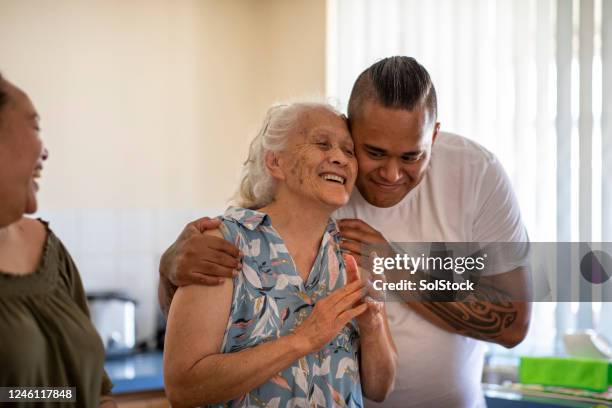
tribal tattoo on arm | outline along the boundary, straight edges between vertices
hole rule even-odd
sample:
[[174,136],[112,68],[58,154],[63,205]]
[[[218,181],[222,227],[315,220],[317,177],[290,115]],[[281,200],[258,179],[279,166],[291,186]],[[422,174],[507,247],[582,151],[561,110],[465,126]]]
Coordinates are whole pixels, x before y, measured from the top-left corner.
[[433,313],[457,333],[482,340],[492,340],[505,334],[517,320],[519,311],[515,303],[510,301],[510,296],[499,289],[481,284],[478,289],[464,300],[451,302],[445,301],[429,301],[425,299],[421,302],[422,306]]

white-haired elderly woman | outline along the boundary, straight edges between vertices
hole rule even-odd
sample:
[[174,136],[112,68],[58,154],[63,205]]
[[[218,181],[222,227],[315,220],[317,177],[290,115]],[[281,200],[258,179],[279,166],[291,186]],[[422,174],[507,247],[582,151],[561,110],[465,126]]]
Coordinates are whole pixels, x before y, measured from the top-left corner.
[[164,362],[166,392],[174,407],[203,405],[245,407],[363,407],[362,395],[380,402],[386,397],[394,380],[396,351],[389,333],[383,304],[364,301],[364,285],[360,279],[354,259],[342,257],[339,247],[338,228],[329,215],[348,201],[355,180],[357,167],[352,140],[345,119],[329,105],[317,103],[294,103],[272,107],[268,112],[263,126],[251,145],[248,159],[245,164],[237,201],[240,207],[230,207],[223,216],[220,230],[204,232],[222,237],[236,245],[243,253],[242,266],[234,278],[216,286],[185,286],[178,289],[171,304],[166,335]]

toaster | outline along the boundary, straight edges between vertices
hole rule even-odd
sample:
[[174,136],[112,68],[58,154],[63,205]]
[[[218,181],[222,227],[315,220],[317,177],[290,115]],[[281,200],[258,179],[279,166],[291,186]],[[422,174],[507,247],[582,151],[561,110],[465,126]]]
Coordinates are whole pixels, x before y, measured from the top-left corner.
[[92,321],[100,336],[103,342],[107,357],[130,354],[135,350],[136,340],[136,306],[137,302],[132,298],[122,293],[116,292],[89,292],[87,297]]

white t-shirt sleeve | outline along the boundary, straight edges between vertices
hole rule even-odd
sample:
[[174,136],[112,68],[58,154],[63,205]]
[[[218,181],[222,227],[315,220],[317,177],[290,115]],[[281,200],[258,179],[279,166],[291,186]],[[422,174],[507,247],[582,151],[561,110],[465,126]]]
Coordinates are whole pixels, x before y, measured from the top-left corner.
[[476,204],[473,228],[473,241],[481,244],[496,243],[490,251],[489,258],[489,266],[486,271],[487,275],[503,273],[528,264],[529,242],[526,230],[522,222],[518,202],[513,190],[509,179],[499,161],[494,157],[489,160],[482,175],[476,197]]

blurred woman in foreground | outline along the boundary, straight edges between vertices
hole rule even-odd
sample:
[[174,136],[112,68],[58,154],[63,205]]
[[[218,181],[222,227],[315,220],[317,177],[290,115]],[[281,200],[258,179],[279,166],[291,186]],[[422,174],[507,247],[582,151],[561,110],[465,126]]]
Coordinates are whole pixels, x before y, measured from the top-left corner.
[[[76,387],[76,402],[29,402],[37,407],[49,406],[114,407],[114,402],[108,396],[112,386],[104,371],[104,347],[89,318],[85,295],[78,271],[66,249],[44,221],[23,217],[37,210],[36,194],[38,189],[37,180],[40,176],[47,153],[39,137],[39,116],[27,95],[0,75],[0,383],[0,387]],[[67,399],[68,394],[64,393],[62,399]]]

